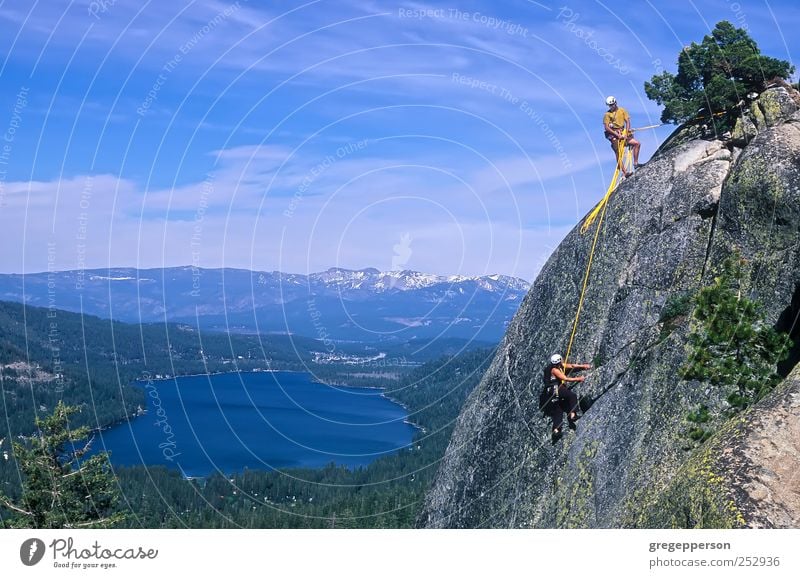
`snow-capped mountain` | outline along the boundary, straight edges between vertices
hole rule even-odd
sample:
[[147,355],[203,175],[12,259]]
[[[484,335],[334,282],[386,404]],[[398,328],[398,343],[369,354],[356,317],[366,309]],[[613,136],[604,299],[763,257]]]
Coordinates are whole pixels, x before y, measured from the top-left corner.
[[329,288],[335,287],[340,290],[370,290],[378,293],[388,291],[404,291],[427,288],[439,284],[456,285],[470,283],[475,283],[484,290],[492,292],[502,291],[527,292],[530,286],[528,282],[521,279],[498,274],[480,277],[471,277],[455,275],[451,276],[443,276],[423,273],[411,270],[402,270],[383,272],[373,268],[357,270],[351,270],[339,268],[331,268],[324,272],[311,274],[308,278],[311,285],[321,284]]
[[372,268],[357,270],[334,268],[308,275],[235,269],[205,269],[189,267],[142,270],[125,268],[16,275],[0,275],[0,299],[27,302],[34,305],[55,307],[128,321],[179,321],[208,328],[242,332],[289,332],[320,338],[370,340],[434,337],[441,335],[498,340],[529,288],[527,281],[504,275],[491,275],[478,277],[433,275],[410,270],[382,271]]

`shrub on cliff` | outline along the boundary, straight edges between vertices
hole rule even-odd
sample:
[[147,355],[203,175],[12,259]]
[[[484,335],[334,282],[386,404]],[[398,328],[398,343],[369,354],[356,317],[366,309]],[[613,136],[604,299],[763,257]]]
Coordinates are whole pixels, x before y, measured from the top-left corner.
[[[678,57],[677,75],[666,71],[652,77],[650,81],[645,83],[645,91],[648,97],[664,107],[661,117],[662,122],[680,124],[699,117],[708,118],[712,115],[736,109],[738,103],[750,92],[761,92],[770,80],[777,78],[787,79],[795,70],[789,62],[762,55],[756,43],[744,29],[735,28],[730,22],[720,21],[710,35],[706,35],[700,44],[694,43],[684,48]],[[728,119],[713,116],[717,125],[725,124]]]
[[776,372],[777,364],[787,356],[791,343],[788,335],[777,331],[765,322],[758,304],[742,295],[739,287],[742,276],[742,262],[732,257],[724,262],[722,274],[709,286],[702,289],[698,295],[693,315],[695,323],[689,336],[690,356],[684,370],[685,377],[732,389],[726,399],[735,413],[761,399],[775,387],[781,378]]

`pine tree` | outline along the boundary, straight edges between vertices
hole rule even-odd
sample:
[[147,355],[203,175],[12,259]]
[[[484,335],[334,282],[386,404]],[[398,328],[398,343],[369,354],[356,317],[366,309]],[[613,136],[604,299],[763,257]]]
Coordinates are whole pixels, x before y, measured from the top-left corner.
[[77,407],[65,405],[60,401],[53,413],[42,419],[36,418],[38,433],[25,443],[14,442],[13,447],[15,458],[21,473],[24,477],[21,496],[16,503],[0,493],[0,505],[13,513],[9,526],[21,528],[99,528],[111,526],[123,520],[125,515],[114,510],[118,499],[116,482],[110,470],[107,452],[82,459],[88,450],[88,444],[76,450],[74,444],[89,437],[89,427],[69,428],[69,417],[78,411]]
[[[756,43],[744,29],[737,29],[730,22],[721,21],[715,27],[711,34],[706,36],[700,44],[692,43],[679,54],[677,74],[666,72],[653,76],[649,82],[645,82],[645,91],[648,97],[664,107],[660,121],[681,124],[704,114],[707,119],[712,115],[735,109],[738,103],[749,93],[762,91],[768,82],[776,78],[787,79],[795,70],[789,62],[761,55]],[[713,117],[712,120],[726,122],[724,118]]]
[[734,412],[742,409],[761,399],[782,379],[776,372],[776,365],[787,356],[791,343],[789,336],[766,324],[757,303],[741,295],[739,287],[742,276],[742,261],[731,258],[724,263],[722,273],[712,285],[701,290],[697,298],[694,314],[695,325],[689,336],[691,353],[689,361],[684,369],[685,378],[709,382],[714,385],[733,388],[727,399]]

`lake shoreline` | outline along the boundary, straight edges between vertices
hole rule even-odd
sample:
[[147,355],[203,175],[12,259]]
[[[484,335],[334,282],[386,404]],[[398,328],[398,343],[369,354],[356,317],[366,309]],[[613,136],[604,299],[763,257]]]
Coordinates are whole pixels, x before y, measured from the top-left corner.
[[[147,392],[145,408],[140,407],[125,418],[91,431],[102,436],[102,451],[111,451],[113,466],[164,467],[178,471],[184,479],[202,479],[214,474],[237,475],[245,471],[319,470],[333,465],[351,470],[366,467],[375,460],[412,448],[418,435],[427,431],[411,420],[408,407],[385,393],[386,387],[341,385],[348,392],[318,379],[309,371],[274,369],[219,371],[167,377],[146,376],[132,382]],[[276,387],[258,387],[264,380],[252,381],[259,373],[283,373],[294,377]],[[174,388],[155,387],[154,383],[179,379],[199,380],[196,384],[182,383]],[[381,390],[379,395],[351,395],[361,389]],[[147,420],[136,420],[146,415],[157,417],[155,429]],[[221,376],[224,380],[212,384],[210,379]],[[330,454],[331,459],[321,460],[320,454]],[[130,428],[117,429],[125,423]],[[173,463],[172,455],[181,457]],[[387,403],[396,409],[388,411]]]

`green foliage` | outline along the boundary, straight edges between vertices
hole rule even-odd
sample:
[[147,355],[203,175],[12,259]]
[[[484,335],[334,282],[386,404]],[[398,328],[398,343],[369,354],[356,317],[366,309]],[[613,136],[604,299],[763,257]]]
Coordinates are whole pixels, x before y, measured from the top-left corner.
[[669,295],[667,300],[660,313],[659,321],[662,325],[660,333],[659,340],[663,339],[671,333],[690,312],[693,300],[692,294],[682,292]]
[[700,443],[702,443],[708,439],[712,435],[711,431],[699,426],[696,426],[689,429],[688,433],[688,437],[693,441]]
[[669,296],[665,304],[660,313],[659,322],[666,323],[680,317],[688,315],[691,309],[692,301],[692,295],[688,293],[676,293]]
[[0,493],[0,507],[5,507],[12,515],[3,517],[4,525],[16,528],[103,528],[122,522],[124,514],[115,511],[117,499],[117,485],[109,466],[106,452],[81,460],[82,456],[88,451],[88,445],[76,450],[74,443],[87,438],[91,432],[87,427],[69,428],[69,417],[78,411],[78,407],[72,407],[59,403],[52,414],[42,419],[36,418],[38,434],[25,443],[13,442],[15,460],[24,479],[21,494],[16,503]]
[[[701,444],[707,440],[711,436],[713,432],[702,425],[708,423],[712,418],[709,409],[706,405],[699,405],[695,410],[691,412],[686,416],[686,420],[693,424],[686,432],[686,436],[691,440],[697,444]],[[690,446],[684,449],[693,449],[694,446]]]
[[[677,75],[666,71],[652,77],[644,86],[648,98],[664,106],[660,121],[681,124],[702,115],[708,120],[711,115],[731,111],[747,93],[752,91],[761,92],[769,81],[775,78],[785,79],[793,73],[794,68],[789,62],[761,55],[757,45],[744,29],[737,29],[730,22],[720,21],[715,27],[711,34],[706,36],[700,44],[694,43],[684,48],[678,57]],[[728,127],[729,119],[721,117],[713,117],[718,130]]]
[[778,384],[781,378],[776,372],[777,363],[786,357],[792,343],[788,335],[778,332],[765,322],[757,303],[741,295],[739,287],[742,276],[742,261],[729,258],[724,264],[722,273],[712,285],[700,290],[693,316],[695,324],[689,338],[691,353],[683,372],[685,379],[695,379],[731,390],[727,400],[734,414],[761,399]]
[[705,405],[700,405],[695,411],[691,412],[687,415],[687,420],[691,422],[699,424],[706,423],[710,421],[711,417],[709,412],[709,408]]

